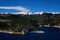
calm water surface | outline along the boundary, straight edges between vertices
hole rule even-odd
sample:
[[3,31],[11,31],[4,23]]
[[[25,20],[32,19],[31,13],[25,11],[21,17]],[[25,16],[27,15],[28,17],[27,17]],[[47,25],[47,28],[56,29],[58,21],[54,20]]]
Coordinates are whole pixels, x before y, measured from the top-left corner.
[[60,40],[60,29],[59,28],[55,28],[51,27],[50,28],[44,27],[40,27],[40,30],[44,31],[46,33],[40,34],[32,33],[26,34],[22,36],[23,35],[10,34],[12,35],[5,33],[0,33],[0,40]]

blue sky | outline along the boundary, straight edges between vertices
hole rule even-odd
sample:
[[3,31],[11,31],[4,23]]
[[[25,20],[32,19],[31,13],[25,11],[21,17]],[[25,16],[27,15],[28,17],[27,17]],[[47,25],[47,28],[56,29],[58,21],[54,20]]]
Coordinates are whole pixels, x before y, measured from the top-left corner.
[[[0,6],[20,6],[24,7],[28,9],[32,12],[36,12],[40,11],[47,12],[54,12],[52,11],[56,12],[60,12],[60,0],[0,0]],[[5,11],[1,9],[0,8],[0,12],[1,12]],[[13,13],[15,11],[16,13],[16,10],[13,10]],[[7,11],[9,10],[5,10],[6,11]],[[10,11],[11,13],[11,10],[8,11]]]

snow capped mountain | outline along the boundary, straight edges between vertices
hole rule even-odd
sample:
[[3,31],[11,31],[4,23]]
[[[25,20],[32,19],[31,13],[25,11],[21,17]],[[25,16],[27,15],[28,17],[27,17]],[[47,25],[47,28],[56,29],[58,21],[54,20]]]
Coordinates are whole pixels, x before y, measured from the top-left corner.
[[31,12],[29,12],[28,15],[33,15],[33,13]]
[[34,13],[30,12],[23,12],[25,11],[21,12],[11,13],[6,12],[4,13],[0,13],[1,14],[18,14],[29,15],[40,14],[40,15],[44,13],[49,13],[56,14],[60,14],[60,12],[32,12]]
[[29,13],[27,12],[18,12],[16,13],[11,13],[14,14],[22,14],[27,15]]
[[45,12],[35,12],[32,14],[40,14],[40,15],[44,13]]
[[52,14],[60,14],[60,12],[52,12]]
[[15,14],[22,14],[27,15],[28,14],[29,15],[40,14],[40,15],[44,13],[42,12],[32,12],[34,13],[30,12],[19,12]]

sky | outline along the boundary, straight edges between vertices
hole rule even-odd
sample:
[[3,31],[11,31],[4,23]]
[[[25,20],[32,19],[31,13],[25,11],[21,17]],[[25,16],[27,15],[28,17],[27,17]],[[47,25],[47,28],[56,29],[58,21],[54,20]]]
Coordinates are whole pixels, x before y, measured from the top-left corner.
[[[19,12],[21,10],[22,11],[28,10],[32,12],[37,12],[41,11],[46,12],[60,12],[60,0],[0,0],[0,7],[6,7],[4,8],[0,8],[0,12]],[[21,9],[19,10],[15,10],[16,8],[17,7]],[[9,8],[11,8],[12,7],[12,9],[8,9]],[[14,8],[15,6],[15,9],[13,9]]]

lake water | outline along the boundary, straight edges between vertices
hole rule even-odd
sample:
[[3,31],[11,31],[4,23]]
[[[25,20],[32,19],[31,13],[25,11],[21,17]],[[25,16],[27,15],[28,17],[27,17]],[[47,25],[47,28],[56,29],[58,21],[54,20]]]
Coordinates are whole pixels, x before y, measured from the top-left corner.
[[13,34],[1,33],[0,34],[0,40],[60,40],[60,29],[58,28],[48,27],[50,28],[46,27],[40,27],[40,30],[44,31],[46,33],[40,34],[32,33],[26,34],[22,36],[22,35]]

